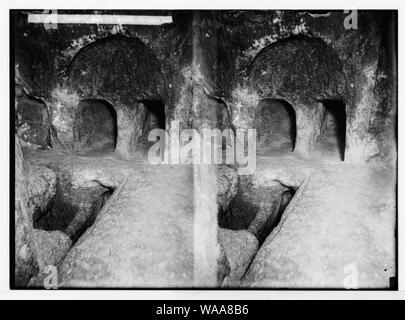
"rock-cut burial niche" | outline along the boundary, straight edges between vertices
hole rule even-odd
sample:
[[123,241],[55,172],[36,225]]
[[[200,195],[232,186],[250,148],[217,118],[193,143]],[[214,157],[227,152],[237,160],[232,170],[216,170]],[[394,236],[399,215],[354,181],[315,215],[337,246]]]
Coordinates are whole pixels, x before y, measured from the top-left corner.
[[104,100],[94,99],[87,99],[80,102],[77,107],[73,132],[74,138],[74,147],[76,151],[94,151],[111,152],[115,149],[117,137],[117,116],[116,112],[111,104]]
[[288,151],[293,151],[295,146],[296,134],[296,117],[294,109],[286,100],[273,99],[260,100],[257,108],[256,117],[257,138],[259,151],[261,149],[276,149]]
[[[139,138],[140,148],[147,152],[151,145],[153,145],[156,141],[152,139],[154,141],[148,141],[148,136],[151,131],[155,129],[160,129],[165,130],[166,127],[165,108],[164,104],[160,101],[154,100],[143,100],[142,103],[146,110],[146,111],[142,125],[142,133]],[[161,139],[157,136],[157,140]]]
[[155,129],[161,129],[165,130],[165,111],[164,104],[160,101],[148,100],[144,100],[143,103],[146,109],[146,113],[143,126],[143,135],[148,136],[149,132]]
[[336,100],[324,100],[322,102],[325,108],[325,113],[321,135],[319,141],[319,148],[321,152],[331,154],[334,158],[339,159],[342,161],[344,160],[345,149],[346,139],[346,116],[345,105],[342,101]]
[[16,91],[16,100],[17,104],[16,113],[16,127],[21,139],[27,143],[39,146],[40,148],[45,149],[51,146],[51,140],[50,135],[51,123],[47,108],[44,102],[36,98],[24,94],[21,89]]
[[280,221],[285,209],[291,200],[295,193],[295,189],[283,185],[276,181],[264,186],[253,185],[250,177],[238,177],[237,191],[227,204],[219,207],[218,218],[219,228],[219,242],[224,251],[227,260],[230,266],[230,271],[221,285],[228,286],[238,286],[240,281],[260,247]]
[[47,231],[53,231],[57,230],[62,232],[69,236],[73,243],[77,241],[80,236],[93,224],[99,213],[102,208],[113,193],[114,189],[99,185],[73,188],[71,184],[68,171],[62,170],[58,172],[58,181],[56,193],[52,199],[46,204],[44,208],[36,208],[34,212],[33,219],[34,229],[39,229]]
[[253,184],[250,177],[239,177],[236,194],[230,201],[227,207],[219,211],[218,217],[219,227],[234,230],[240,230],[244,229],[250,231],[257,239],[261,244],[278,223],[284,210],[292,198],[295,193],[295,189],[283,185],[276,181],[274,181],[266,186],[257,186]]
[[[33,277],[28,284],[29,287],[38,287],[43,288],[44,273],[42,271],[43,267],[49,265],[57,266],[64,258],[72,246],[95,221],[101,210],[111,196],[114,191],[114,187],[109,187],[96,183],[90,185],[86,184],[79,186],[72,184],[72,172],[70,166],[64,166],[49,168],[42,167],[40,173],[32,177],[38,176],[42,178],[31,181],[36,184],[31,186],[33,191],[37,191],[33,195],[30,200],[33,205],[33,237],[40,269],[38,275]],[[44,186],[48,182],[52,184],[53,194],[49,194],[49,197],[43,197],[42,191]],[[54,171],[55,175],[51,174],[50,170]],[[46,181],[47,177],[51,180]],[[81,174],[85,174],[84,170]]]

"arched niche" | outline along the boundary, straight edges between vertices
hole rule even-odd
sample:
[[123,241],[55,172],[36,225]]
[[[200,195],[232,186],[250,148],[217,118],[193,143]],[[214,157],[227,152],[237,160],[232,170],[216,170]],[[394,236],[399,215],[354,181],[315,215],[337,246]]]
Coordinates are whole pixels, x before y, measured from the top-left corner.
[[117,138],[117,115],[113,106],[107,101],[99,99],[85,99],[80,101],[77,107],[74,125],[73,136],[74,134],[74,146],[76,151],[94,151],[111,152],[115,149]]
[[296,117],[294,109],[286,100],[280,99],[264,99],[259,102],[256,114],[256,124],[258,147],[261,148],[276,148],[290,151],[294,151],[296,136]]
[[346,138],[346,106],[342,101],[338,100],[325,100],[321,102],[324,105],[325,109],[324,123],[319,141],[319,145],[318,149],[325,154],[337,159],[344,161],[345,156]]

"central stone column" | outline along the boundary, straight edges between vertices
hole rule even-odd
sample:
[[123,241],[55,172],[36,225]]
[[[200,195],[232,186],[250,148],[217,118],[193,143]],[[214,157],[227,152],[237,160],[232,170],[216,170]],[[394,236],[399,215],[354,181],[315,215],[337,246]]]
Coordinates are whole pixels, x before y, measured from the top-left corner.
[[315,149],[317,142],[321,134],[324,127],[323,123],[325,118],[325,108],[322,102],[316,102],[312,105],[302,104],[298,104],[293,107],[296,113],[296,129],[297,133],[295,147],[294,152],[299,154],[305,157],[310,157],[313,153]]
[[124,106],[117,108],[117,139],[115,152],[121,156],[125,158],[130,158],[136,150],[136,144],[139,138],[142,133],[143,121],[145,118],[147,112],[146,108],[142,102],[138,102],[134,107],[130,107]]
[[[193,163],[193,170],[194,203],[193,214],[193,255],[194,259],[193,268],[193,287],[214,287],[218,285],[218,263],[220,252],[220,248],[218,244],[217,198],[216,171],[214,165],[204,165],[200,163]],[[193,34],[193,51],[191,67],[192,67],[192,100],[193,128],[199,131],[206,119],[203,115],[209,113],[209,106],[207,96],[207,92],[211,91],[214,84],[210,80],[212,76],[211,64],[208,58],[211,48],[215,47],[217,41],[215,32],[203,26],[211,25],[213,26],[217,25],[216,21],[214,17],[205,17],[199,12],[194,12],[192,26]],[[214,112],[214,123],[217,120]],[[210,34],[210,37],[206,37],[205,34]]]

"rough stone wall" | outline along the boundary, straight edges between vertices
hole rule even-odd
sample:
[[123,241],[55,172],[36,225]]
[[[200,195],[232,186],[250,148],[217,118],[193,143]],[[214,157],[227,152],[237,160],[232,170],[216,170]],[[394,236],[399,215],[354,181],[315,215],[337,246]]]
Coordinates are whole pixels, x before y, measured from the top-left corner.
[[317,39],[302,35],[298,35],[285,39],[279,41],[266,47],[260,51],[249,66],[249,75],[250,85],[254,87],[263,98],[274,97],[282,97],[293,104],[300,103],[311,104],[317,101],[325,99],[340,99],[344,86],[344,82],[341,63],[336,53],[323,42]]
[[[286,11],[253,11],[173,12],[174,24],[156,27],[135,26],[59,25],[54,30],[43,25],[27,24],[26,14],[16,12],[11,16],[15,27],[15,80],[27,95],[44,101],[51,121],[51,146],[72,149],[74,140],[74,121],[80,101],[87,98],[105,99],[116,108],[118,124],[117,150],[124,156],[130,156],[136,148],[136,140],[140,135],[146,111],[142,99],[162,100],[165,106],[166,123],[169,130],[173,120],[180,120],[180,128],[223,125],[224,109],[232,128],[255,128],[257,124],[257,111],[260,100],[266,98],[288,98],[296,111],[297,125],[297,150],[309,154],[321,130],[324,109],[317,99],[342,99],[346,106],[347,121],[346,138],[346,159],[350,161],[395,160],[396,86],[396,49],[395,44],[396,12],[358,11],[358,29],[348,30],[344,28],[345,13],[341,11],[319,16],[310,12]],[[202,270],[201,279],[210,279],[209,286],[216,282],[212,257],[219,257],[215,234],[217,226],[216,216],[202,213],[217,213],[215,194],[216,174],[210,169],[196,167],[194,171],[196,225],[200,226],[198,239],[209,241],[210,252],[201,252],[196,257],[202,259],[196,270]],[[16,136],[16,284],[25,284],[38,267],[32,235],[32,217],[29,213],[29,191],[26,185],[21,149]]]
[[313,19],[309,25],[313,30],[314,35],[320,37],[338,53],[343,64],[344,71],[347,83],[347,93],[345,97],[347,120],[347,148],[347,160],[357,162],[373,160],[393,160],[396,156],[395,136],[397,104],[396,99],[396,35],[397,15],[395,11],[358,11],[358,29],[345,30],[341,20],[345,13],[335,13],[330,17]]
[[51,123],[48,110],[45,104],[38,100],[29,97],[23,94],[15,99],[17,99],[16,110],[16,129],[24,144],[33,147],[37,147],[43,149],[51,148],[50,131],[51,133]]
[[29,202],[30,198],[30,191],[28,187],[27,175],[19,139],[16,134],[15,153],[15,287],[24,287],[32,276],[38,269],[38,265],[36,255],[36,250],[33,235],[33,226],[32,215]]
[[295,114],[291,106],[287,105],[285,102],[281,102],[278,100],[261,100],[256,111],[257,137],[257,143],[266,145],[275,144],[282,144],[290,141],[292,149],[294,147],[296,131]]
[[[237,87],[233,94],[240,97],[235,99],[235,113],[240,113],[240,104],[244,105],[243,109],[255,109],[254,99],[248,99],[254,96],[254,89],[242,87],[249,81],[249,65],[261,50],[270,45],[298,35],[303,35],[321,40],[336,54],[341,62],[346,86],[341,90],[342,99],[346,106],[347,120],[346,145],[347,161],[360,162],[376,159],[389,161],[396,158],[396,147],[395,138],[397,105],[396,98],[396,36],[395,31],[397,20],[397,12],[383,11],[358,11],[357,29],[345,29],[344,22],[349,14],[342,11],[319,14],[315,12],[299,11],[239,11],[227,12],[224,18],[229,29],[236,57],[238,80],[243,89]],[[243,117],[250,117],[254,115],[253,111],[246,111]],[[250,123],[245,118],[241,123]]]
[[[217,241],[218,229],[217,215],[218,209],[216,195],[217,186],[216,175],[216,170],[211,166],[193,164],[193,171],[194,202],[193,215],[193,229],[194,277],[194,286],[207,286],[212,287],[217,285],[218,277],[218,270],[217,261],[220,261],[220,248]],[[209,108],[209,97],[215,89],[216,81],[211,68],[207,68],[207,64],[211,55],[209,52],[210,46],[206,44],[207,35],[212,30],[208,27],[215,25],[215,17],[198,12],[193,13],[192,27],[193,33],[193,52],[191,65],[193,90],[192,94],[192,122],[193,128],[199,128],[209,126],[211,122],[217,123],[216,113],[213,112],[214,117],[210,119],[205,118],[203,110]],[[212,40],[216,43],[216,39]]]
[[[270,46],[282,47],[284,39],[307,39],[311,42],[320,43],[326,54],[312,61],[320,64],[319,70],[308,66],[307,74],[289,67],[287,58],[277,65],[278,57],[285,57],[291,46],[291,42],[283,49],[272,54],[261,64],[264,72],[270,65],[275,71],[271,84],[277,83],[283,94],[288,91],[310,99],[309,92],[317,98],[339,98],[345,103],[347,116],[346,161],[393,160],[396,156],[395,136],[396,110],[396,52],[395,43],[396,13],[388,11],[358,11],[357,29],[345,29],[344,23],[349,13],[338,11],[321,14],[309,11],[212,11],[199,13],[203,16],[201,24],[197,26],[202,35],[196,44],[193,35],[193,11],[171,12],[175,23],[161,26],[103,26],[91,25],[81,26],[59,25],[54,29],[42,25],[26,23],[26,14],[16,12],[12,17],[15,23],[16,69],[16,80],[31,96],[41,98],[46,104],[51,115],[53,130],[52,145],[71,148],[72,134],[70,130],[73,112],[79,100],[83,98],[80,91],[84,88],[76,82],[81,70],[79,65],[71,75],[69,66],[78,54],[85,52],[97,42],[112,38],[132,39],[156,58],[154,65],[160,65],[161,80],[149,73],[135,78],[124,76],[126,65],[141,62],[122,57],[112,64],[118,71],[111,77],[103,80],[103,85],[95,81],[86,81],[84,93],[102,95],[108,100],[110,90],[114,96],[111,102],[116,108],[126,108],[139,98],[152,97],[162,99],[165,106],[167,128],[174,119],[180,121],[180,129],[190,126],[201,115],[192,110],[193,92],[198,84],[205,93],[214,97],[224,99],[233,127],[255,126],[254,118],[258,102],[262,97],[257,90],[257,81],[249,82],[252,62],[262,59]],[[305,56],[313,46],[307,46],[308,41],[297,41],[298,55],[306,63]],[[206,47],[204,59],[196,62],[193,50],[199,46]],[[123,87],[134,86],[138,93],[128,96]],[[95,66],[87,75],[91,79],[100,79],[101,75],[91,75],[99,69]],[[97,62],[98,57],[84,59],[84,67]],[[112,42],[106,45],[109,53],[121,45]],[[299,101],[299,105],[305,105],[309,108],[317,107],[311,102]],[[308,76],[314,72],[329,70],[329,77],[324,73]],[[192,63],[199,66],[198,70],[192,67]],[[304,66],[298,63],[291,66]],[[293,75],[286,78],[285,73]]]
[[[77,105],[84,98],[100,98],[110,102],[116,109],[127,109],[120,113],[144,113],[142,106],[138,110],[139,100],[145,99],[162,100],[167,110],[166,114],[171,115],[175,98],[173,92],[181,92],[177,87],[180,82],[178,73],[173,73],[175,62],[172,42],[181,41],[172,34],[174,25],[153,27],[147,26],[102,26],[92,25],[80,26],[62,25],[52,26],[26,23],[27,15],[16,11],[11,17],[15,22],[15,47],[16,81],[32,96],[41,98],[48,105],[54,129],[53,146],[68,149],[73,149],[73,137],[72,126]],[[119,151],[124,155],[131,146],[125,146]],[[138,136],[134,136],[125,143],[131,143]],[[144,119],[140,116],[132,115],[132,118]],[[162,67],[159,61],[165,61],[166,65]],[[83,72],[82,67],[86,67],[87,72]],[[27,56],[27,52],[35,53]],[[168,74],[169,80],[164,79]]]
[[79,51],[68,67],[70,86],[74,88],[81,96],[88,97],[97,96],[102,97],[112,102],[116,105],[124,105],[130,107],[139,100],[163,98],[163,79],[159,62],[154,56],[150,49],[139,39],[120,35],[115,35],[94,42],[88,45]]
[[116,113],[112,107],[98,100],[84,100],[78,106],[76,114],[76,119],[74,127],[75,145],[76,149],[79,149],[83,147],[87,147],[97,143],[110,144],[115,144],[117,132],[116,131]]

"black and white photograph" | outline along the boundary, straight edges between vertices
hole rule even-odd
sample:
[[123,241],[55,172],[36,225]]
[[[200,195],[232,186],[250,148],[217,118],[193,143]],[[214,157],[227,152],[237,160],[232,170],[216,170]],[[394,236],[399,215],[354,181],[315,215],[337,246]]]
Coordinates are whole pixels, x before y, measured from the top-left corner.
[[376,9],[347,8],[335,1],[332,9],[311,7],[300,3],[293,8],[245,9],[166,8],[103,8],[89,5],[75,9],[62,5],[58,8],[9,8],[9,106],[10,178],[9,231],[9,290],[16,292],[29,290],[34,295],[43,291],[100,290],[213,290],[224,293],[235,290],[239,292],[338,291],[398,291],[399,287],[398,166],[398,139],[401,123],[398,119],[398,30],[399,12],[396,7]]

